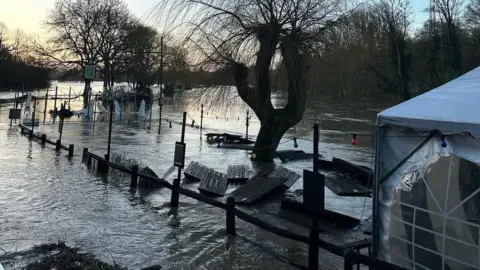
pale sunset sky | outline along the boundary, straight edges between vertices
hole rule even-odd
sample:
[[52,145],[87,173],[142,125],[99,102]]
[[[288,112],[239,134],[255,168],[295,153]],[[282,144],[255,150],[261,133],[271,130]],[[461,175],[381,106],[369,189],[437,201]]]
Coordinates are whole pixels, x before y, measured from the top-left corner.
[[[0,0],[0,21],[6,24],[10,30],[20,29],[29,34],[35,33],[41,35],[47,34],[42,27],[42,24],[48,12],[53,9],[56,0]],[[144,19],[144,22],[153,26],[148,18],[149,11],[160,1],[156,0],[125,0],[130,10],[138,17]],[[428,6],[429,0],[411,0],[415,12],[414,16],[415,22],[414,28],[420,25],[426,20],[428,15],[422,11]]]

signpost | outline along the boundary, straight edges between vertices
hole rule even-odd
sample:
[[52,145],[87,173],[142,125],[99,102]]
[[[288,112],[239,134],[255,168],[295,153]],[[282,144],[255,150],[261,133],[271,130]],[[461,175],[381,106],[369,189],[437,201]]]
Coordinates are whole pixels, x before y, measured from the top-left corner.
[[93,80],[95,76],[95,65],[91,64],[89,64],[85,66],[84,78],[88,80]]

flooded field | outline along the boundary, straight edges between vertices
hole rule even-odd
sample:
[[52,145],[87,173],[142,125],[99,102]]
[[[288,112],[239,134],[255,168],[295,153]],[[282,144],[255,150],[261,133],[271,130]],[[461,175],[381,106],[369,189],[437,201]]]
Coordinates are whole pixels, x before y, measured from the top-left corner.
[[[237,238],[227,238],[225,231],[225,215],[223,211],[182,196],[177,217],[168,216],[170,195],[169,190],[163,189],[147,192],[131,192],[128,187],[129,177],[115,172],[106,177],[91,171],[81,162],[81,150],[86,147],[95,154],[105,155],[107,147],[108,123],[100,117],[95,124],[82,122],[75,116],[65,122],[62,143],[75,145],[75,157],[68,159],[65,152],[57,154],[50,145],[44,148],[20,135],[19,128],[8,120],[8,110],[12,104],[0,104],[0,146],[1,150],[0,191],[0,248],[7,252],[21,251],[28,252],[33,245],[61,240],[86,252],[90,252],[103,261],[112,262],[135,269],[154,264],[162,265],[164,269],[296,269],[307,262],[307,245],[278,237],[249,224],[237,221]],[[159,107],[155,105],[152,112],[152,124],[150,128],[148,107],[146,122],[136,122],[135,108],[129,108],[122,121],[113,125],[112,140],[112,151],[137,160],[162,176],[173,164],[174,142],[180,140],[182,111],[188,111],[186,134],[186,162],[195,161],[225,173],[228,165],[243,164],[255,169],[246,151],[222,149],[206,143],[204,133],[212,131],[245,133],[246,106],[238,99],[232,100],[228,110],[205,106],[202,132],[196,125],[200,123],[200,105],[197,99],[187,96],[167,101],[162,111],[161,134],[158,136]],[[338,157],[366,166],[372,167],[375,115],[383,106],[364,103],[355,105],[337,104],[325,100],[311,103],[303,121],[287,133],[278,149],[294,149],[292,139],[297,137],[300,151],[312,152],[312,124],[317,121],[321,125],[319,150],[328,158]],[[371,216],[371,199],[337,197],[326,188],[326,208],[368,221]],[[274,203],[260,207],[247,209],[260,217],[281,227],[307,235],[308,228],[276,216],[280,204]],[[340,243],[363,239],[363,233],[355,230],[334,234],[321,232],[321,237],[333,242]],[[320,252],[321,269],[341,269],[343,260],[325,252]],[[47,114],[45,123],[34,129],[46,133],[50,139],[58,139],[58,125]],[[312,160],[286,163],[282,165],[301,174],[303,169],[312,169]],[[18,258],[6,262],[6,269],[15,269],[29,260]],[[68,87],[73,85],[73,92],[80,92],[82,85],[59,84],[59,94],[68,94]],[[255,136],[259,128],[258,120],[251,118],[248,135]],[[71,105],[74,110],[82,109],[82,100],[74,100]],[[358,133],[358,146],[351,145],[352,133]],[[292,187],[292,191],[303,188],[301,180]],[[44,112],[43,100],[37,106],[37,112]],[[14,93],[0,93],[0,98],[9,98]],[[53,108],[53,100],[47,103],[47,111]],[[43,124],[43,113],[36,115]],[[33,95],[46,95],[44,90]]]

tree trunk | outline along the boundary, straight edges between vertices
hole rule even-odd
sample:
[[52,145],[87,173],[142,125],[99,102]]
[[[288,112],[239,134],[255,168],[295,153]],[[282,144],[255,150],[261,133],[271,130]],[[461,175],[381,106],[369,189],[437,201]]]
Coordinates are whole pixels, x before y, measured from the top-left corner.
[[[250,87],[248,81],[248,68],[243,64],[235,63],[233,67],[235,82],[239,96],[252,108],[261,123],[261,127],[254,148],[255,159],[258,161],[273,161],[279,143],[286,131],[297,123],[302,119],[306,103],[306,74],[308,70],[302,51],[302,38],[294,34],[280,38],[277,25],[263,25],[258,28],[257,38],[261,44],[256,56],[255,73],[255,79],[256,83],[255,87]],[[284,66],[288,75],[288,97],[286,106],[281,109],[274,108],[271,99],[271,87],[270,68],[273,57],[277,51],[277,46],[279,43]]]
[[276,150],[283,136],[290,127],[286,123],[283,119],[277,118],[271,118],[261,122],[261,127],[256,140],[253,153],[254,152],[256,156],[254,160],[263,161],[272,161],[276,154]]

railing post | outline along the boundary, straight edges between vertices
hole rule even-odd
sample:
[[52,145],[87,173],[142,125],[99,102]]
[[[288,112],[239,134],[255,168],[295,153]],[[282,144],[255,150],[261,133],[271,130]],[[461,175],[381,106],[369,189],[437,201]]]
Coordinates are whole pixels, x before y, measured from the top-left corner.
[[226,213],[226,226],[227,234],[231,235],[235,235],[236,233],[235,220],[235,201],[234,197],[228,197],[226,203],[226,208],[227,206]]
[[104,173],[108,173],[109,171],[109,167],[107,163],[108,162],[107,157],[108,159],[107,155],[104,156],[105,160],[103,161],[98,160],[97,163],[97,170]]
[[41,142],[42,146],[45,146],[46,142],[46,134],[42,134],[41,138]]
[[82,158],[82,162],[86,162],[87,161],[88,153],[88,148],[84,148],[83,151]]
[[315,214],[313,214],[312,221],[312,226],[309,234],[309,238],[308,259],[308,269],[311,270],[318,270],[319,250],[318,242],[319,238],[318,227],[318,220]]
[[33,130],[29,130],[29,139],[32,140],[33,140]]
[[70,144],[68,150],[68,155],[69,157],[73,157],[74,151],[74,145],[72,144]]
[[137,187],[138,173],[138,165],[133,165],[131,171],[132,169],[131,178],[131,185],[130,183],[131,188],[135,188]]
[[91,167],[92,163],[92,156],[90,155],[88,155],[87,160],[87,166],[90,167]]
[[55,147],[56,151],[60,151],[61,147],[61,142],[62,141],[58,140],[56,142],[56,149]]
[[344,270],[353,270],[354,262],[353,258],[352,257],[352,252],[353,251],[349,250],[345,253],[344,258]]
[[246,114],[246,124],[245,122],[246,128],[246,135],[245,137],[248,141],[248,137],[249,121],[249,109],[247,109]]
[[178,207],[179,203],[179,195],[178,190],[180,186],[180,178],[175,178],[173,181],[173,186],[171,196],[170,207]]

